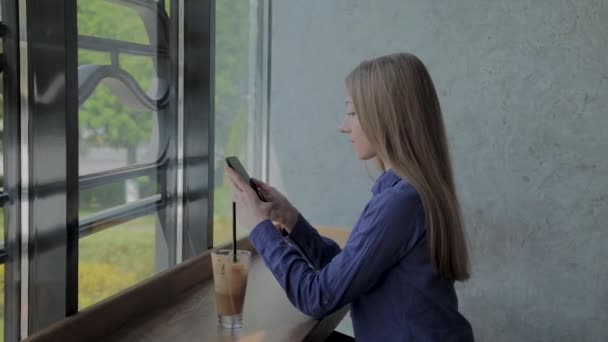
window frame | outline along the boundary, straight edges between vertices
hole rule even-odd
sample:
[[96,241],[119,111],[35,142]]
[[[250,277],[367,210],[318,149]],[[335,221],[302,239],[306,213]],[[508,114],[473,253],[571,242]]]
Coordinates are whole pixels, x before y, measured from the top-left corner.
[[[27,313],[10,309],[6,310],[22,317],[15,322],[7,323],[7,341],[18,340],[78,311],[78,250],[79,238],[156,211],[166,230],[161,237],[168,247],[164,252],[165,267],[171,267],[181,260],[200,253],[211,246],[211,237],[207,233],[213,229],[202,226],[200,216],[186,215],[181,228],[181,243],[177,242],[176,211],[180,205],[185,214],[200,213],[207,216],[212,210],[212,175],[209,171],[213,161],[209,156],[213,146],[213,132],[204,137],[194,127],[208,128],[213,118],[213,67],[214,1],[197,2],[175,1],[171,2],[171,13],[180,13],[182,17],[172,16],[170,22],[170,93],[173,100],[168,111],[182,116],[180,122],[189,129],[182,131],[182,138],[197,148],[184,148],[177,135],[178,118],[174,115],[165,115],[162,123],[169,140],[166,168],[156,170],[165,189],[159,196],[128,204],[79,221],[78,212],[80,187],[92,187],[109,182],[132,177],[157,168],[159,164],[127,166],[123,169],[78,176],[78,43],[76,1],[49,0],[42,3],[31,0],[19,0],[21,25],[22,31],[27,33],[26,61],[22,61],[26,76],[21,96],[25,96],[26,111],[21,112],[28,119],[27,141],[29,145],[27,175],[29,183],[24,200],[28,203],[26,228],[29,233],[15,232],[16,238],[23,236],[28,247],[27,257],[26,281],[19,290],[27,292]],[[187,76],[182,78],[178,73],[177,51],[181,48],[184,61],[199,60],[183,69]],[[180,163],[189,176],[183,177],[183,191],[177,192],[177,174]],[[181,88],[185,110],[179,107],[175,96],[182,84],[195,84],[197,87]],[[184,40],[177,39],[181,21]],[[178,256],[177,245],[188,246]],[[202,49],[200,39],[201,35],[208,37]],[[58,79],[60,86],[52,89],[53,81]],[[201,177],[200,169],[206,170],[208,177]],[[201,57],[209,64],[200,64]],[[177,155],[181,147],[182,159]],[[13,252],[18,253],[16,248],[8,248]]]
[[[0,206],[5,207],[5,249],[0,250],[0,260],[5,262],[5,338],[7,342],[22,339],[78,311],[78,247],[80,238],[154,212],[163,224],[157,226],[157,236],[166,241],[167,248],[161,257],[168,268],[213,247],[213,216],[215,116],[215,0],[196,1],[176,0],[171,2],[170,40],[171,112],[177,116],[165,115],[169,142],[166,168],[158,172],[158,162],[132,165],[123,168],[79,176],[78,63],[77,0],[1,0],[3,7],[3,35],[4,134],[5,195],[0,195]],[[251,86],[255,87],[252,122],[253,140],[248,142],[257,160],[249,167],[264,180],[268,180],[268,112],[270,77],[270,0],[258,0],[254,15],[258,18],[251,30],[257,30],[255,58],[249,67],[255,69]],[[79,192],[83,189],[148,174],[157,172],[162,184],[161,194],[79,219]],[[120,48],[150,49],[139,44],[127,45],[114,41]],[[158,2],[164,9],[166,0]],[[94,44],[94,39],[83,40]]]
[[2,38],[3,50],[0,60],[3,79],[3,130],[2,143],[4,163],[3,179],[4,179],[1,205],[4,210],[4,247],[0,252],[0,263],[4,264],[4,280],[4,341],[11,341],[18,340],[20,328],[20,316],[21,294],[20,284],[21,276],[21,235],[19,230],[21,219],[20,215],[21,195],[21,158],[20,154],[21,144],[21,118],[19,85],[20,81],[19,29],[18,24],[17,0],[1,0],[2,11],[1,34]]

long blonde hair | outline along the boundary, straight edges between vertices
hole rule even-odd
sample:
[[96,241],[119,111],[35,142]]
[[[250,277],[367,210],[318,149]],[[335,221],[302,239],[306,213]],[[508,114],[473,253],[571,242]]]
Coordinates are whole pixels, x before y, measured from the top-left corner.
[[382,170],[387,163],[394,172],[413,186],[420,196],[424,209],[430,258],[435,269],[444,276],[462,282],[470,277],[469,260],[462,219],[454,183],[447,141],[439,102],[433,82],[425,66],[416,56],[406,53],[397,53],[362,62],[346,77],[346,87],[351,97],[362,129],[375,150]]

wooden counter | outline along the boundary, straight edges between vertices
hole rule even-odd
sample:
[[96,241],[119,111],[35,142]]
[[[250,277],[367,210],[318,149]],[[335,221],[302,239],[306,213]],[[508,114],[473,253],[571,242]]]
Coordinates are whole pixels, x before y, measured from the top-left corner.
[[218,327],[215,303],[215,295],[212,281],[205,282],[184,294],[169,308],[137,320],[105,340],[118,342],[143,341],[289,341],[322,340],[333,331],[346,314],[346,308],[327,317],[320,321],[316,321],[299,312],[289,301],[284,292],[264,264],[262,259],[256,255],[253,259],[245,300],[243,319],[244,327],[235,331]]
[[[285,293],[258,255],[254,255],[247,288],[244,311],[244,328],[233,330],[218,328],[211,267],[210,253],[206,252],[200,255],[101,302],[53,325],[31,337],[27,341],[167,341],[175,342],[184,341],[322,341],[333,331],[349,310],[345,307],[319,321],[314,320],[298,311],[288,300]],[[323,235],[330,237],[343,246],[350,231],[326,227],[318,227],[319,232]],[[245,238],[239,242],[239,248],[252,249]]]

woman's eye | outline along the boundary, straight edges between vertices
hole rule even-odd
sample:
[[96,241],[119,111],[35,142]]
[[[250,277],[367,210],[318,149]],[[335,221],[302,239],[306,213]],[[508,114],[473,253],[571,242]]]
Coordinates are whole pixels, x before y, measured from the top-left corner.
[[349,112],[345,114],[348,116],[354,116],[355,114],[355,112]]

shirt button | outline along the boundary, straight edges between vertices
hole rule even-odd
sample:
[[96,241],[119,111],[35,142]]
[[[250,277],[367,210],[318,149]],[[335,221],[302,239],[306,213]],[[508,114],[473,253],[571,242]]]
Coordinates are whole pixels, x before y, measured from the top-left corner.
[[329,300],[325,298],[323,301],[323,304],[326,305],[329,303]]

